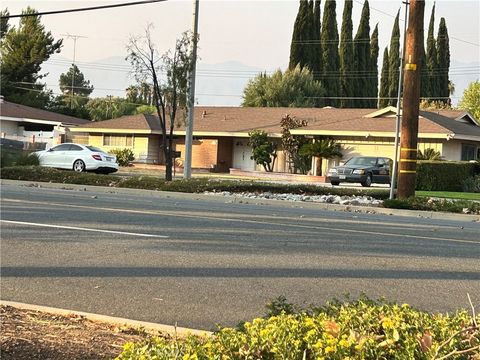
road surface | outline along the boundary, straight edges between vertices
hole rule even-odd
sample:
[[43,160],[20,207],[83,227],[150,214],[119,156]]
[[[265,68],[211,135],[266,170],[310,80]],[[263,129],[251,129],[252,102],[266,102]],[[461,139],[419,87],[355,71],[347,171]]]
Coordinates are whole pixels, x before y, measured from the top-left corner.
[[373,298],[381,296],[430,311],[452,311],[461,307],[469,308],[467,292],[480,310],[480,223],[318,210],[302,203],[283,203],[263,205],[247,204],[229,199],[195,195],[124,191],[116,189],[106,192],[94,190],[80,191],[67,185],[52,189],[6,184],[1,188],[1,299],[201,329],[214,329],[216,323],[228,326],[265,314],[264,304],[280,295],[300,305],[320,304],[347,293],[356,298],[362,292]]

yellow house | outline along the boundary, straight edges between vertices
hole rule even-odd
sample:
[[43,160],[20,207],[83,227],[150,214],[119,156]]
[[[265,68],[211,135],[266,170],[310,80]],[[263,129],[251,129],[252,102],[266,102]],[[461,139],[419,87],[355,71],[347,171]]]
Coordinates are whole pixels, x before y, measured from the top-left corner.
[[[280,142],[281,134],[280,120],[287,114],[298,119],[308,121],[307,126],[291,130],[292,134],[313,137],[331,137],[343,145],[343,160],[360,155],[375,155],[393,158],[396,110],[393,106],[383,109],[288,108],[209,107],[195,107],[192,168],[215,168],[218,171],[227,171],[231,168],[246,170],[261,170],[251,158],[251,150],[248,144],[248,132],[257,129],[267,132],[270,137]],[[438,151],[445,160],[465,161],[480,159],[480,122],[467,112],[456,110],[441,110],[433,112],[421,110],[419,118],[419,149],[423,151],[428,148]],[[88,134],[88,143],[107,149],[126,147],[131,148],[135,154],[137,162],[163,163],[160,153],[161,132],[158,120],[154,115],[135,115],[89,124],[71,130],[78,134]],[[176,149],[184,157],[184,142],[185,130],[183,125],[178,125],[174,132]],[[288,168],[288,158],[280,149],[274,171],[286,172]],[[323,161],[323,173],[340,161],[339,160]]]

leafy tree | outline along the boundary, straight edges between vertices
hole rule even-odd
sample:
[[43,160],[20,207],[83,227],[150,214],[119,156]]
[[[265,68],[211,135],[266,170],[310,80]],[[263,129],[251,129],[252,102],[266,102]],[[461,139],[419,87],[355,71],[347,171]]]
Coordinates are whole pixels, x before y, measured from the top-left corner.
[[434,21],[435,3],[434,3],[431,14],[428,30],[427,42],[426,61],[423,68],[422,73],[427,73],[423,80],[427,81],[426,87],[428,92],[425,96],[433,100],[439,96],[439,90],[438,81],[439,79],[437,75],[438,70],[438,59],[435,39],[434,36]]
[[90,98],[86,97],[77,95],[71,96],[67,96],[61,95],[54,98],[48,105],[47,110],[67,115],[85,119],[91,119],[90,113],[87,108],[87,104]]
[[8,32],[9,28],[8,17],[10,15],[8,9],[5,9],[0,11],[0,16],[3,18],[0,18],[0,39],[4,37],[4,35]]
[[305,136],[296,136],[291,134],[290,130],[306,126],[308,125],[308,120],[300,120],[291,117],[287,114],[281,120],[280,124],[282,131],[282,137],[281,142],[282,148],[287,154],[290,160],[289,169],[291,173],[296,173],[298,169],[301,173],[306,173],[310,167],[308,163],[309,157],[299,155],[300,148],[308,141]]
[[353,46],[352,34],[353,28],[352,16],[353,0],[346,0],[344,6],[342,25],[341,32],[340,49],[339,53],[340,57],[340,82],[341,80],[340,94],[342,98],[340,102],[340,107],[345,108],[354,107],[354,102],[348,98],[354,96],[354,83],[352,80],[352,74],[354,69]]
[[151,105],[139,105],[141,106],[137,106],[135,110],[135,114],[154,114],[156,111],[155,106]]
[[[8,26],[8,22],[2,21],[2,31],[3,35],[0,42],[1,50],[1,62],[2,66],[1,77],[1,85],[0,90],[2,95],[10,101],[37,107],[46,107],[50,99],[50,94],[44,91],[45,85],[39,82],[45,75],[39,74],[42,63],[49,59],[52,54],[60,52],[62,44],[62,40],[55,41],[51,33],[46,31],[44,25],[41,24],[41,16],[33,16],[21,17],[18,28]],[[23,14],[37,14],[36,10],[29,7],[21,12]]]
[[400,60],[400,40],[399,17],[399,12],[398,10],[394,23],[391,36],[389,54],[389,88],[388,93],[390,98],[388,103],[392,106],[396,106],[397,102],[398,90],[399,74]]
[[[368,0],[366,0],[363,6],[360,21],[357,32],[354,39],[354,67],[355,71],[354,84],[355,96],[360,97],[368,96],[368,81],[367,77],[370,70],[370,29],[369,25],[370,13]],[[354,107],[361,108],[368,106],[368,102],[364,100],[355,100]]]
[[441,153],[431,148],[426,148],[423,153],[420,149],[418,152],[417,157],[418,160],[423,160],[438,161],[442,160],[442,158]]
[[85,107],[89,114],[90,118],[94,121],[98,121],[116,118],[122,116],[135,114],[135,112],[137,105],[130,103],[124,99],[118,97],[108,96],[104,98],[98,98],[90,99],[85,106]]
[[388,47],[386,47],[384,51],[383,58],[383,64],[381,74],[379,97],[378,107],[383,108],[388,106],[388,99],[387,99],[389,95],[388,91],[389,83],[389,60]]
[[339,38],[336,17],[336,2],[333,0],[325,1],[322,25],[321,37],[322,49],[322,61],[323,71],[322,80],[327,98],[325,102],[326,106],[337,106],[338,100],[328,98],[340,96],[340,82],[338,74],[340,70],[339,49]]
[[320,176],[322,175],[322,165],[323,159],[341,158],[343,157],[342,150],[342,146],[334,140],[330,138],[320,138],[311,143],[303,145],[299,151],[301,155],[313,156],[318,158],[317,165],[317,169],[316,174]]
[[255,160],[256,164],[262,165],[265,171],[272,172],[274,167],[275,161],[277,157],[277,148],[274,142],[270,141],[268,137],[267,133],[262,130],[254,130],[249,132],[249,136],[250,138],[248,143],[252,150],[252,155],[251,159]]
[[450,55],[449,44],[449,39],[448,32],[445,19],[442,17],[440,20],[439,28],[437,36],[437,40],[438,74],[439,74],[438,81],[439,92],[438,95],[441,100],[445,103],[450,103],[451,101],[449,97],[450,96],[449,79]]
[[463,96],[459,104],[459,108],[463,109],[470,112],[478,121],[480,118],[480,81],[477,81],[470,83],[468,87],[464,90]]
[[[128,58],[135,70],[136,80],[140,83],[151,83],[153,87],[153,101],[160,124],[162,135],[162,141],[161,146],[165,160],[166,170],[165,179],[170,182],[173,177],[173,132],[175,125],[184,119],[177,119],[177,110],[186,106],[186,102],[188,90],[188,76],[193,66],[193,57],[191,53],[192,43],[197,40],[188,32],[183,33],[181,38],[177,40],[173,52],[169,51],[160,58],[151,37],[151,26],[147,26],[144,37],[131,39],[128,46]],[[166,75],[165,80],[159,79],[158,74],[161,69]]]
[[[377,23],[371,37],[370,48],[370,69],[368,77],[369,83],[368,89],[369,89],[368,97],[375,98],[378,96],[378,57],[379,53],[378,36],[378,25]],[[368,108],[377,108],[377,99],[368,100]]]
[[[59,85],[60,89],[65,96],[79,95],[80,96],[87,97],[91,94],[94,89],[93,85],[90,85],[90,81],[86,80],[83,73],[79,69],[74,63],[70,68],[67,73],[61,73],[59,80]],[[72,84],[73,86],[73,93],[72,90]],[[73,84],[71,83],[73,79]]]
[[151,105],[153,97],[153,91],[152,93],[153,87],[149,84],[145,82],[137,85],[133,85],[129,86],[126,90],[126,97],[129,102],[147,105]]
[[306,68],[301,69],[299,65],[293,69],[286,70],[283,74],[280,69],[270,76],[263,73],[258,75],[248,83],[244,90],[243,101],[242,106],[251,107],[318,107],[323,106],[323,102],[316,97],[323,97],[324,90],[320,82],[314,80],[312,73]]

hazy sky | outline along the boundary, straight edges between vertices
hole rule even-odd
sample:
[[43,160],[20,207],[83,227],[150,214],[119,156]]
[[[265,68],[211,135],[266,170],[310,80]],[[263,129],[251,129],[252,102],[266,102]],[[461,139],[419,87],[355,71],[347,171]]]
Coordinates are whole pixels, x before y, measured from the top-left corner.
[[[212,64],[228,61],[235,61],[267,70],[284,69],[288,63],[290,44],[293,27],[299,4],[298,0],[268,1],[252,1],[230,0],[214,1],[200,0],[199,23],[199,32],[200,36],[199,49],[200,62]],[[87,37],[76,40],[76,61],[94,62],[113,56],[126,56],[125,47],[131,34],[141,34],[149,22],[155,24],[154,39],[161,53],[173,47],[175,40],[184,31],[192,28],[192,0],[171,0],[165,2],[113,9],[45,16],[41,20],[56,39],[68,33]],[[463,63],[480,62],[480,1],[448,1],[438,0],[436,4],[435,34],[437,31],[440,18],[445,16],[450,38],[451,59]],[[371,16],[370,23],[371,30],[378,22],[380,38],[380,54],[379,63],[381,67],[383,50],[388,45],[395,15],[402,5],[401,0],[396,1],[370,1]],[[12,15],[29,5],[39,11],[43,11],[117,3],[122,1],[2,1],[1,8],[7,7]],[[61,56],[70,59],[73,55],[73,40],[65,38]],[[354,0],[354,35],[357,29],[363,0]],[[337,19],[340,32],[343,1],[337,1]],[[425,22],[427,28],[433,1],[426,1]],[[478,67],[471,71],[472,81],[480,77]],[[451,69],[451,71],[467,71],[460,69]],[[400,16],[403,20],[404,8]]]

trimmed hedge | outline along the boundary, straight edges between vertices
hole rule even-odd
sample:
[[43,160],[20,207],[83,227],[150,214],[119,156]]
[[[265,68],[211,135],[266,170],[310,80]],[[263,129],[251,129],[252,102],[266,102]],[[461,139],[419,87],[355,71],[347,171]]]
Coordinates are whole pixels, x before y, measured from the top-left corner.
[[463,183],[466,179],[475,176],[476,174],[480,174],[480,163],[436,161],[419,161],[417,164],[417,173],[416,190],[431,191],[462,191]]
[[277,315],[254,319],[237,328],[223,328],[210,337],[200,337],[190,336],[184,339],[153,338],[141,343],[127,343],[117,360],[190,359],[204,360],[211,359],[285,359],[293,360],[330,359],[418,359],[479,359],[480,347],[480,316],[473,317],[465,310],[460,310],[453,314],[433,314],[416,310],[407,305],[361,299],[356,301],[343,303],[336,301],[318,309],[293,312],[282,311]]
[[43,167],[30,167],[12,167],[2,169],[1,176],[4,179],[77,184],[142,189],[194,193],[230,191],[234,193],[247,192],[261,192],[284,193],[315,195],[329,194],[336,195],[346,195],[369,196],[379,199],[387,199],[389,194],[388,189],[355,189],[329,188],[312,185],[290,185],[251,181],[239,181],[202,178],[176,180],[169,182],[160,177],[146,176],[135,176],[99,175],[91,173],[80,173]]

